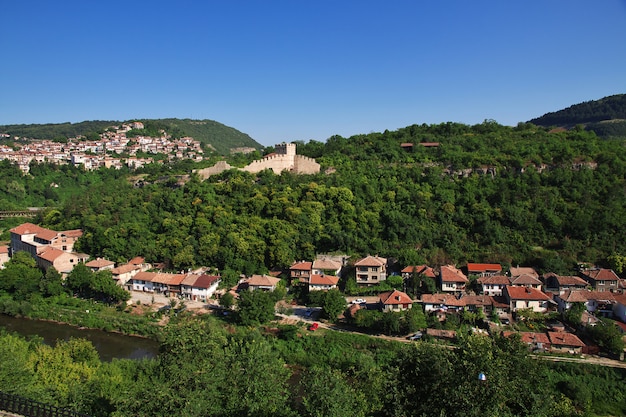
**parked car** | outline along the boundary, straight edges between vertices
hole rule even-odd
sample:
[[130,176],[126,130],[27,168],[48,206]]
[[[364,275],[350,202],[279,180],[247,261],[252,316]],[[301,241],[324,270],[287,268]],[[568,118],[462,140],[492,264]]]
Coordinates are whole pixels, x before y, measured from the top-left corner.
[[358,298],[354,300],[350,303],[355,304],[365,304],[367,303],[365,299],[359,298]]
[[419,331],[414,334],[408,337],[409,340],[418,341],[416,340],[421,340],[423,336],[423,333],[420,331]]
[[311,324],[308,328],[309,331],[314,331],[318,329],[319,325],[317,322],[315,322]]

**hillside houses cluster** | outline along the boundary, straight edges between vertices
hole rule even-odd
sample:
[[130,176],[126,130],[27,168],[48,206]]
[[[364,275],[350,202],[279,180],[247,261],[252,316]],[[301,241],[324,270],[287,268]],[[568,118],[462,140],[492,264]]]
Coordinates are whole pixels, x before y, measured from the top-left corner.
[[[124,166],[135,169],[155,161],[151,158],[140,158],[135,155],[139,153],[154,154],[166,154],[171,159],[192,159],[198,161],[203,160],[203,152],[200,142],[188,137],[174,139],[164,133],[162,137],[148,137],[140,136],[132,138],[127,138],[126,133],[132,129],[143,129],[143,124],[139,122],[131,124],[125,124],[119,127],[115,127],[101,134],[99,140],[85,140],[81,137],[68,139],[67,144],[49,140],[35,140],[23,145],[17,150],[5,145],[0,145],[0,160],[9,160],[17,164],[24,173],[29,173],[29,164],[34,161],[40,163],[50,163],[62,165],[69,164],[82,167],[87,170],[94,170],[101,167],[112,168],[120,168]],[[122,158],[121,154],[130,155]]]

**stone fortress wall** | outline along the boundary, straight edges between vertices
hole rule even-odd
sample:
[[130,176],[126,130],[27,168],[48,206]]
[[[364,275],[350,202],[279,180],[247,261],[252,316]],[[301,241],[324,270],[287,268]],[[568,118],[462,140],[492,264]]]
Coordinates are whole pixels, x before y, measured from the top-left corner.
[[[275,145],[275,153],[266,156],[259,160],[254,161],[240,170],[252,173],[257,173],[266,169],[271,169],[275,174],[280,175],[284,170],[299,174],[315,174],[320,172],[320,165],[314,159],[296,154],[296,145],[291,143],[282,143]],[[211,167],[196,171],[203,180],[212,175],[217,174],[232,167],[224,161],[220,161]]]

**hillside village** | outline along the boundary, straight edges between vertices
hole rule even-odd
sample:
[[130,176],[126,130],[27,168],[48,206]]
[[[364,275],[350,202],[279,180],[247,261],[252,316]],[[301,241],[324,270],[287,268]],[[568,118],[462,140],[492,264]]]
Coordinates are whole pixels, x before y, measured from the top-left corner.
[[[347,297],[343,322],[349,325],[358,315],[360,310],[401,313],[419,307],[429,319],[429,327],[411,336],[410,340],[418,340],[424,337],[452,341],[456,338],[456,330],[442,327],[452,316],[469,317],[475,331],[511,335],[517,333],[533,352],[552,352],[573,354],[598,353],[598,348],[584,333],[585,326],[607,325],[600,318],[612,318],[620,333],[626,333],[626,281],[610,269],[581,267],[576,275],[562,276],[552,273],[540,275],[531,267],[512,267],[506,272],[500,264],[472,263],[459,267],[452,265],[396,265],[390,260],[378,255],[355,259],[345,256],[319,255],[316,259],[296,261],[284,270],[267,275],[242,276],[235,288],[220,288],[221,280],[219,273],[207,267],[185,272],[169,273],[147,263],[140,256],[118,265],[108,260],[74,252],[74,245],[82,235],[82,230],[53,231],[27,222],[11,229],[11,245],[0,247],[0,268],[17,252],[24,251],[34,257],[42,271],[52,267],[66,277],[78,263],[83,263],[94,272],[109,271],[116,284],[130,292],[163,295],[171,299],[217,304],[220,296],[228,292],[236,299],[243,290],[273,291],[280,286],[309,293],[339,289],[341,281],[352,275],[365,298]],[[562,317],[576,305],[582,306],[579,326],[555,318]],[[516,331],[512,329],[532,327],[531,323],[542,317],[553,318],[542,331]],[[375,293],[369,291],[393,277],[401,288]],[[422,291],[410,291],[420,285]],[[320,317],[306,315],[309,320]]]

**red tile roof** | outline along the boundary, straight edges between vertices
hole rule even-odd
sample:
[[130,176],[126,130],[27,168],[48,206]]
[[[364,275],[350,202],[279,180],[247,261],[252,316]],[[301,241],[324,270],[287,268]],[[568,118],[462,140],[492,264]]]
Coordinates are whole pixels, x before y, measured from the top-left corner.
[[111,271],[113,275],[118,275],[130,272],[139,268],[135,265],[129,264],[125,264],[112,269]]
[[272,287],[279,283],[280,279],[265,275],[253,275],[246,281],[249,286],[268,286]]
[[73,238],[77,238],[82,237],[83,233],[84,232],[80,229],[72,229],[74,230],[70,230],[59,232],[60,235],[62,235]]
[[312,268],[312,262],[300,261],[296,262],[290,266],[289,270],[303,270],[310,271]]
[[505,291],[507,292],[510,299],[519,300],[551,300],[551,297],[539,290],[534,288],[524,287],[506,286]]
[[329,259],[315,259],[312,266],[314,269],[327,270],[336,270],[340,269],[342,265],[339,263]]
[[203,274],[198,277],[192,285],[193,287],[202,288],[208,289],[209,288],[221,279],[221,277],[220,276],[210,275]]
[[461,282],[465,283],[469,282],[466,276],[459,270],[455,267],[451,265],[446,265],[441,267],[441,272],[440,270],[441,278],[442,282]]
[[481,284],[502,285],[509,285],[510,283],[510,278],[502,275],[493,275],[495,276],[480,277],[477,281]]
[[93,260],[86,263],[85,265],[91,268],[101,268],[109,266],[114,265],[114,262],[105,259],[99,258],[94,260]]
[[58,232],[47,229],[42,229],[41,231],[37,232],[35,236],[38,238],[48,241],[52,241],[54,239],[58,237]]
[[523,274],[528,274],[533,276],[538,277],[538,275],[534,268],[530,267],[511,267],[509,271],[511,276],[514,277],[519,276]]
[[589,284],[586,281],[579,277],[575,276],[561,276],[555,275],[555,277],[560,287],[561,286],[578,286],[585,287]]
[[544,344],[544,348],[549,348],[550,343],[550,339],[546,333],[530,332],[521,332],[509,331],[505,331],[501,334],[505,337],[510,337],[513,335],[519,335],[522,342],[526,344],[531,344],[540,343]]
[[522,274],[522,275],[512,278],[511,279],[511,284],[514,285],[536,285],[541,286],[542,284],[540,280],[534,276],[529,274]]
[[408,266],[401,270],[401,273],[412,273],[414,272],[418,274],[423,274],[423,275],[428,277],[435,278],[436,276],[434,271],[431,267],[424,265],[419,265],[417,266]]
[[452,294],[436,293],[438,294],[422,294],[420,300],[421,304],[443,305],[460,307],[465,306],[465,302],[462,298],[458,299]]
[[485,272],[489,271],[494,272],[499,272],[503,269],[502,268],[500,264],[477,263],[468,263],[467,265],[468,273],[477,272]]
[[309,284],[314,285],[337,285],[339,278],[335,276],[326,275],[322,274],[312,274],[309,281]]
[[139,280],[149,282],[153,282],[153,280],[157,277],[158,273],[154,272],[149,272],[141,271],[143,272],[138,272],[133,278],[133,280],[137,281]]
[[41,258],[49,262],[53,263],[57,258],[67,252],[65,252],[59,249],[52,247],[48,247],[45,251],[38,255]]
[[589,270],[583,271],[583,274],[595,280],[610,281],[616,281],[620,279],[613,270],[609,269],[599,268],[601,269]]
[[36,234],[41,232],[46,229],[43,228],[37,225],[30,223],[25,223],[9,230],[11,231],[9,232],[14,233],[19,235],[32,234]]
[[570,333],[564,332],[548,332],[548,336],[552,345],[555,346],[561,346],[582,347],[586,345],[575,335]]
[[380,257],[376,256],[368,256],[366,257],[361,259],[355,263],[355,266],[383,266],[387,263],[387,259],[385,258]]
[[398,290],[394,290],[392,291],[386,292],[379,294],[379,299],[382,304],[387,305],[408,304],[412,304],[413,300],[405,293]]
[[0,246],[0,254],[7,254],[9,253],[9,249],[8,246],[4,245]]

